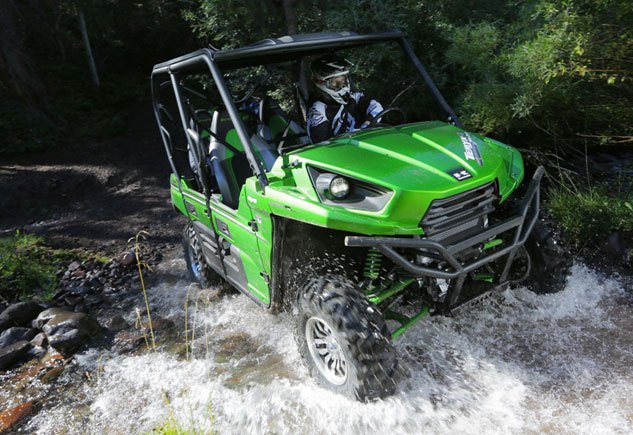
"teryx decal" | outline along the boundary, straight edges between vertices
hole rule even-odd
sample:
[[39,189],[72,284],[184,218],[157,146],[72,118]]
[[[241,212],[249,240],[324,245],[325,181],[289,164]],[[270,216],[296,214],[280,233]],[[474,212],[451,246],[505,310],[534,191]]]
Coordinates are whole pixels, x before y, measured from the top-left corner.
[[461,167],[453,170],[448,171],[449,174],[459,181],[462,181],[466,179],[472,178],[472,174],[468,172],[468,171]]
[[464,155],[467,160],[475,160],[480,166],[483,165],[483,160],[480,153],[478,146],[474,139],[466,131],[458,133],[464,147]]

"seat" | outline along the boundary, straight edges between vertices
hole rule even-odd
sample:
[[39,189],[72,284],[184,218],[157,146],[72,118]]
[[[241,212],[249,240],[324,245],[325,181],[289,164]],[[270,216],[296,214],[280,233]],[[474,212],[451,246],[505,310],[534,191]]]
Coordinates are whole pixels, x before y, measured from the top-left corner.
[[239,202],[239,196],[241,189],[244,184],[246,179],[253,175],[244,152],[229,144],[227,138],[234,128],[233,124],[226,111],[214,111],[210,128],[211,133],[209,147],[209,165],[212,169],[222,198],[222,202],[233,209],[237,209]]
[[267,96],[260,101],[258,113],[258,119],[257,136],[262,140],[257,140],[254,144],[257,150],[259,151],[267,170],[271,169],[272,165],[279,155],[279,149],[285,145],[303,144],[310,143],[305,131],[298,123],[290,119],[288,115],[284,112],[274,100]]

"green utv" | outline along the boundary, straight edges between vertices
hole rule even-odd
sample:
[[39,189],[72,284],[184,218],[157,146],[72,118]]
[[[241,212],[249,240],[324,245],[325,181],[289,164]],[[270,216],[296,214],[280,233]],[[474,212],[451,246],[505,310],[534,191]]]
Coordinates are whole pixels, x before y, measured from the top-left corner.
[[[520,199],[508,199],[524,178],[523,159],[517,150],[492,139],[462,130],[459,120],[439,92],[402,32],[396,30],[362,35],[346,32],[295,35],[265,40],[241,48],[221,50],[206,48],[154,66],[152,74],[153,108],[171,168],[170,191],[174,208],[190,220],[184,230],[185,256],[190,277],[202,286],[232,286],[269,311],[291,310],[296,320],[296,342],[311,374],[325,387],[364,402],[394,394],[402,372],[392,341],[426,315],[446,315],[510,284],[525,281],[537,291],[555,291],[563,287],[570,262],[539,220],[539,185],[545,170],[539,166]],[[305,113],[308,91],[303,79],[306,63],[325,52],[362,53],[392,49],[405,58],[450,120],[405,123],[403,110],[388,106],[368,128],[336,136],[327,141],[312,144],[306,134]]]

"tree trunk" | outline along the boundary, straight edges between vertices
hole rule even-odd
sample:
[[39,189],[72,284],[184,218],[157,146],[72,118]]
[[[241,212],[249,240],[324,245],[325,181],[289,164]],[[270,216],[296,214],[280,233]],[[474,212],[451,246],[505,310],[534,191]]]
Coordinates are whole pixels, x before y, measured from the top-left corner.
[[41,120],[51,125],[53,124],[50,118],[50,110],[45,87],[36,73],[31,66],[31,60],[24,50],[17,25],[18,21],[16,16],[19,10],[20,1],[16,4],[15,0],[0,0],[0,71],[5,71],[9,78],[16,95],[29,106],[32,111],[39,116]]
[[297,13],[296,8],[296,0],[283,0],[283,5],[287,28],[288,35],[293,35],[298,33]]
[[100,86],[100,82],[97,70],[92,51],[88,34],[84,15],[82,11],[79,11],[79,19],[80,29],[90,69],[93,83],[98,87]]

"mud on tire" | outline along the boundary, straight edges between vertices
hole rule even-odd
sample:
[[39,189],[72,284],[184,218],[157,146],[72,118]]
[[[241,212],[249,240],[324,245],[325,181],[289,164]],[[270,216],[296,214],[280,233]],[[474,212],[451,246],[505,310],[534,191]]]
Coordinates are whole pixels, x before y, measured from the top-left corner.
[[222,292],[227,291],[231,286],[216,272],[208,265],[201,250],[199,243],[199,239],[190,221],[185,227],[183,233],[182,241],[188,276],[192,281],[197,283],[201,288],[216,287]]
[[396,354],[391,342],[390,334],[381,313],[345,278],[334,276],[309,279],[299,292],[297,299],[298,312],[295,335],[299,350],[311,374],[320,385],[351,398],[363,401],[369,401],[386,397],[394,393],[401,375]]

